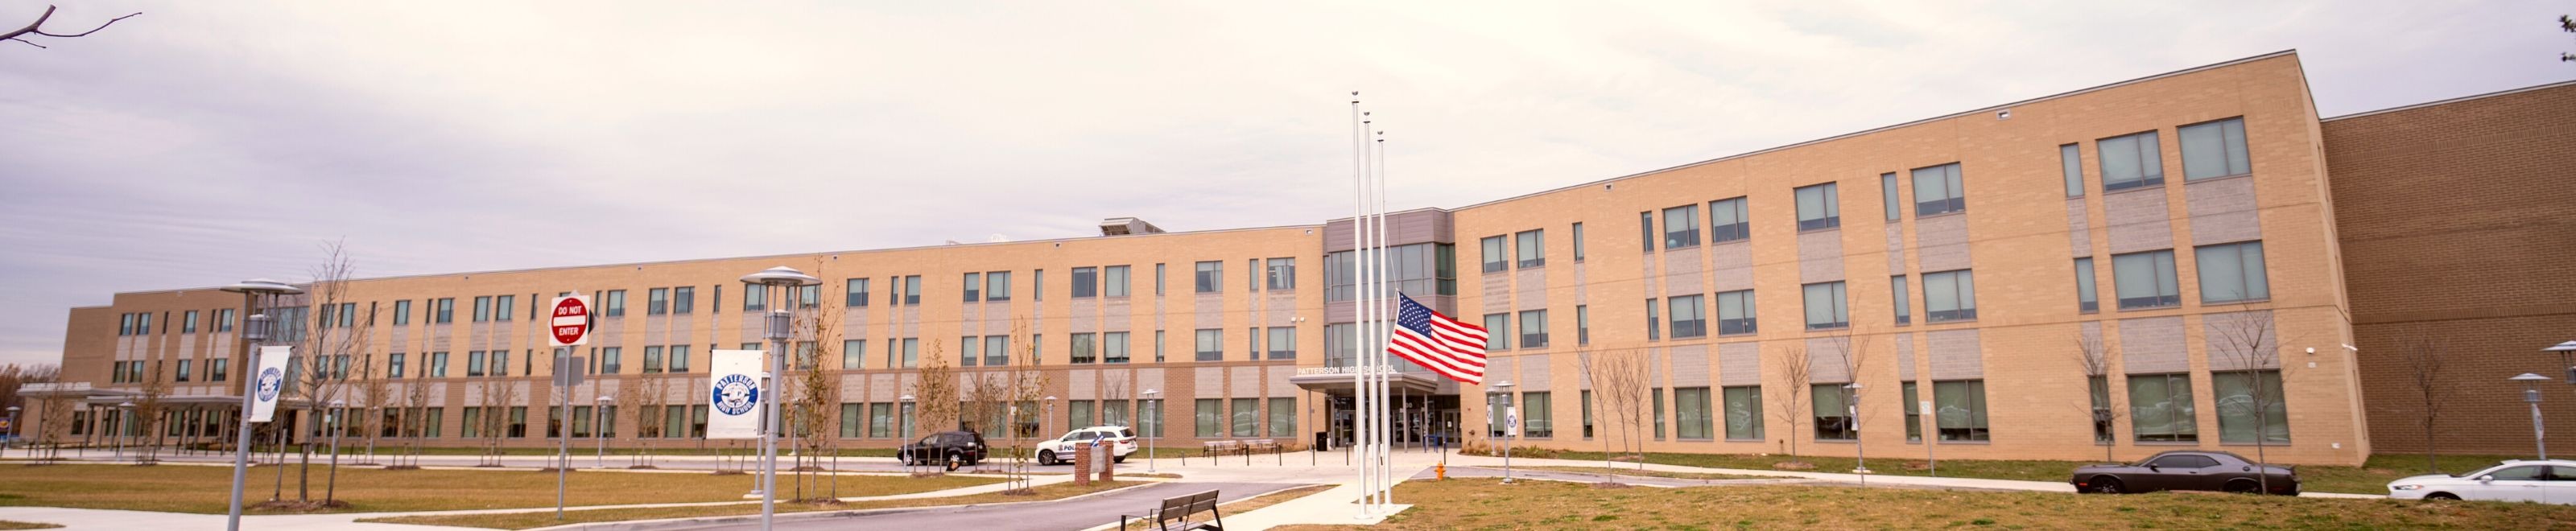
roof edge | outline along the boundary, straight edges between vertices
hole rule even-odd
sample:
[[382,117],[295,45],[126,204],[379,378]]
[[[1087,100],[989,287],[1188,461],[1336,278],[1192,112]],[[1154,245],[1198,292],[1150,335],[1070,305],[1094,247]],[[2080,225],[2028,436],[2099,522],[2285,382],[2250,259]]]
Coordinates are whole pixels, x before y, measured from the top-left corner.
[[2320,123],[2423,108],[2540,90],[2572,85],[2576,85],[2576,80],[2569,80],[2485,93],[2406,105],[2369,111],[2365,111],[2320,119]]

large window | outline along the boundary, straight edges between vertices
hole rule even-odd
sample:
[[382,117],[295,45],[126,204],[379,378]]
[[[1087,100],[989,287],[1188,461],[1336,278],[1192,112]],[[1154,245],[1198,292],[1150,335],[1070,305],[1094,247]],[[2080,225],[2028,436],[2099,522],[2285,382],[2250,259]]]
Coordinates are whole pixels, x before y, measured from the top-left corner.
[[685,373],[690,371],[690,349],[688,345],[674,345],[669,347],[667,359],[668,371],[675,373]]
[[1097,296],[1098,280],[1098,268],[1092,267],[1076,267],[1071,269],[1070,298],[1091,298]]
[[1012,299],[1012,273],[1008,271],[996,271],[985,274],[985,288],[984,293],[986,301],[1006,301]]
[[1232,400],[1232,435],[1236,437],[1251,437],[1259,435],[1260,407],[1258,398],[1237,398]]
[[622,347],[600,347],[596,349],[595,362],[597,366],[597,372],[603,374],[617,374],[622,372]]
[[1268,399],[1268,436],[1276,438],[1294,438],[1296,434],[1296,425],[1297,415],[1294,397],[1276,397]]
[[1965,205],[1960,164],[1955,163],[1912,170],[1917,216],[1924,216],[1964,211]]
[[[485,322],[492,320],[491,297],[487,296],[474,297],[472,318],[472,322]],[[323,321],[327,327],[329,320],[327,316]],[[323,311],[328,312],[329,307],[325,306]]]
[[2180,127],[2178,131],[2181,141],[2182,156],[2187,181],[2250,174],[2250,163],[2242,118],[2231,118],[2224,120]]
[[663,315],[669,313],[668,288],[650,288],[648,294],[647,315]]
[[1719,319],[1719,335],[1749,334],[1758,332],[1758,324],[1755,311],[1755,299],[1753,290],[1740,290],[1716,294],[1716,309]]
[[2212,374],[2222,444],[2252,444],[2257,442],[2258,427],[2263,444],[2287,444],[2290,439],[2280,375],[2277,370],[2218,372]]
[[1839,226],[1839,203],[1836,183],[1829,182],[1795,189],[1795,197],[1797,210],[1798,230],[1802,231],[1834,228]]
[[[672,288],[672,313],[685,315],[693,312],[694,302],[694,288],[686,286]],[[859,306],[864,306],[866,302],[862,300]],[[532,305],[536,301],[532,297]]]
[[1131,291],[1129,266],[1120,265],[1103,267],[1103,274],[1102,291],[1104,296],[1111,297],[1128,297]]
[[1807,330],[1845,328],[1849,326],[1846,286],[1843,281],[1809,284],[1803,286]]
[[1101,335],[1100,347],[1102,362],[1123,364],[1129,362],[1129,332],[1108,332]]
[[1928,322],[1942,322],[1972,320],[1977,316],[1972,272],[1968,270],[1923,273]]
[[2135,134],[2097,140],[2097,154],[2100,160],[2103,188],[2106,192],[2124,189],[2162,185],[2162,178],[2158,134],[2154,130]]
[[2079,144],[2065,144],[2060,147],[2061,155],[2062,171],[2065,182],[2067,197],[2080,197],[2084,195],[2085,191]]
[[2212,304],[2269,299],[2262,242],[2256,241],[2198,247],[2195,251],[2201,296],[2203,304]]
[[989,366],[1003,366],[1009,364],[1010,357],[1009,336],[1003,335],[984,336],[984,365]]
[[[1400,292],[1418,296],[1427,294],[1456,295],[1456,275],[1454,245],[1423,243],[1392,247],[1387,251],[1390,292]],[[1358,293],[1355,258],[1359,254],[1349,251],[1328,253],[1325,258],[1326,302],[1352,301]]]
[[1674,389],[1674,400],[1677,420],[1676,437],[1682,439],[1709,439],[1714,437],[1714,428],[1715,424],[1709,387],[1686,387]]
[[1696,246],[1700,243],[1697,225],[1696,205],[1685,205],[1677,207],[1663,209],[1663,223],[1665,228],[1663,243],[1665,249],[1687,248]]
[[1891,278],[1891,294],[1895,325],[1907,325],[1911,323],[1912,316],[1907,276],[1894,274]]
[[1266,290],[1290,290],[1295,288],[1295,258],[1268,258],[1265,265],[1266,273]]
[[[603,298],[601,315],[607,317],[621,317],[625,314],[626,290],[607,290]],[[505,307],[503,313],[508,313]]]
[[1901,206],[1902,202],[1896,174],[1891,172],[1881,174],[1882,195],[1886,221],[1900,221],[1902,211]]
[[902,296],[904,305],[918,305],[920,301],[920,295],[923,289],[921,275],[908,275],[903,278]]
[[1505,237],[1501,236],[1493,236],[1480,238],[1480,253],[1482,272],[1492,273],[1507,270],[1510,264]]
[[1988,422],[1984,384],[1982,380],[1935,382],[1935,397],[1939,438],[1943,441],[1989,441]]
[[2191,384],[2188,373],[2131,375],[2127,377],[2133,434],[2136,440],[2142,442],[2188,442],[2197,441],[2196,417]]
[[1488,337],[1487,352],[1511,349],[1512,339],[1509,333],[1509,323],[1510,313],[1492,313],[1484,315],[1483,319]]
[[1543,266],[1545,262],[1543,250],[1543,231],[1539,230],[1521,231],[1515,234],[1515,255],[1517,267],[1526,268]]
[[1548,438],[1553,436],[1551,392],[1530,392],[1522,394],[1523,437]]
[[1097,362],[1097,333],[1075,333],[1070,335],[1069,342],[1069,363],[1078,364],[1088,364]]
[[1704,299],[1699,295],[1668,297],[1671,335],[1675,339],[1702,337],[1707,334]]
[[1765,438],[1764,423],[1765,411],[1762,405],[1761,387],[1757,386],[1733,386],[1723,388],[1726,416],[1725,423],[1725,437],[1730,440],[1761,440]]
[[1741,240],[1750,238],[1750,226],[1747,202],[1746,197],[1737,197],[1709,203],[1711,228],[1710,243],[1720,243]]
[[1267,359],[1274,360],[1291,360],[1296,358],[1296,329],[1292,327],[1272,327],[1267,329],[1268,339],[1266,347]]
[[1195,360],[1205,362],[1222,361],[1222,329],[1197,329],[1195,333]]
[[2096,287],[2093,259],[2089,257],[2074,259],[2074,265],[2076,284],[2075,288],[2078,294],[2079,310],[2083,312],[2093,312],[2098,311],[2098,291]]
[[1195,293],[1216,293],[1220,291],[1222,282],[1222,261],[1201,261],[1195,263],[1194,289]]
[[2101,413],[2093,416],[2095,443],[2100,444],[2112,444],[2115,440],[2112,418],[2109,414],[2112,410],[2110,390],[2107,376],[2096,376],[2088,377],[2088,396],[2092,409]]
[[840,354],[842,368],[846,370],[857,370],[864,369],[864,360],[867,354],[866,340],[860,339],[850,339],[844,340]]
[[1817,440],[1852,440],[1857,438],[1857,431],[1844,384],[1827,383],[1811,385],[1813,412],[1812,424]]
[[1195,399],[1193,412],[1194,420],[1194,436],[1201,438],[1223,437],[1225,433],[1221,424],[1223,403],[1222,399],[1208,398]]
[[1549,330],[1546,310],[1530,310],[1519,312],[1521,347],[1533,349],[1547,347],[1549,343]]
[[2120,309],[2156,308],[2178,305],[2180,300],[2172,250],[2114,255],[2115,286]]
[[1916,382],[1909,382],[1901,383],[1901,401],[1899,405],[1903,413],[1902,417],[1905,422],[1907,439],[1909,443],[1921,442],[1922,432],[1921,416],[1923,412],[1920,406],[1918,386]]

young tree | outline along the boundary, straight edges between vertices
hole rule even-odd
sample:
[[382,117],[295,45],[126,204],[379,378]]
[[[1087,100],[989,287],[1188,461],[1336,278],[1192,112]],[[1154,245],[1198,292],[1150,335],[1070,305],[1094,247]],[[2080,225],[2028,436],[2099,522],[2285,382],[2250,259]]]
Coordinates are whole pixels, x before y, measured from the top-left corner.
[[[310,364],[292,388],[305,404],[307,418],[318,421],[329,417],[344,425],[347,419],[324,416],[337,413],[332,403],[346,401],[347,372],[351,360],[365,356],[371,347],[371,327],[361,325],[351,288],[356,272],[353,259],[343,241],[331,241],[321,245],[324,261],[311,270],[312,279],[305,296],[313,309],[308,314],[313,316],[297,350]],[[309,469],[315,439],[328,434],[324,430],[345,428],[315,421],[314,429],[302,444],[298,502],[309,504]],[[370,308],[364,323],[373,323]],[[335,488],[336,463],[331,477]],[[326,491],[326,505],[331,502]]]
[[[2258,465],[2268,468],[2267,448],[2274,433],[2270,426],[2276,408],[2282,408],[2283,390],[2263,376],[2268,371],[2277,374],[2276,379],[2286,383],[2288,366],[2280,363],[2272,311],[2248,309],[2240,312],[2204,315],[2205,331],[2213,351],[2209,353],[2212,364],[2226,367],[2229,371],[2214,371],[2213,379],[2226,378],[2240,379],[2244,395],[2219,397],[2217,405],[2223,418],[2231,412],[2241,416],[2250,414],[2254,421],[2252,430]],[[2269,474],[2257,474],[2260,492],[2269,493]]]
[[[795,369],[802,372],[795,378],[797,395],[793,400],[791,434],[797,438],[802,450],[793,469],[796,473],[797,499],[819,503],[826,498],[809,499],[803,494],[810,472],[824,469],[822,459],[827,452],[833,452],[833,441],[837,440],[839,419],[836,409],[839,401],[840,363],[839,349],[841,334],[836,324],[840,312],[827,305],[816,304],[810,311],[802,312],[793,328],[802,336],[811,339],[796,350]],[[827,499],[837,502],[837,496]]]
[[1617,421],[1616,425],[1602,434],[1606,446],[1610,433],[1619,433],[1631,459],[1642,471],[1645,459],[1642,452],[1650,422],[1655,420],[1649,405],[1654,396],[1651,366],[1646,351],[1637,349],[1599,351],[1591,362],[1595,383],[1595,399],[1601,409],[1609,413],[1604,419]]
[[51,463],[60,459],[60,447],[68,443],[69,431],[74,420],[73,408],[75,403],[65,393],[53,392],[41,396],[35,399],[42,413],[38,423],[37,439],[39,444],[47,450],[40,462]]
[[[1597,352],[1587,349],[1576,351],[1579,375],[1584,383],[1585,391],[1595,396],[1585,406],[1591,408],[1583,413],[1596,418],[1606,419],[1607,393],[1601,392],[1607,389],[1607,382],[1596,366]],[[1619,477],[1613,464],[1613,452],[1610,439],[1605,431],[1596,436],[1603,443],[1604,469],[1610,472],[1606,485],[1618,485]]]
[[[1852,386],[1863,381],[1861,372],[1867,366],[1870,352],[1870,336],[1855,334],[1850,328],[1825,337],[1825,352],[1817,354],[1823,362],[1839,368],[1845,384],[1833,388],[1850,417],[1845,421],[1853,432],[1856,443],[1861,437],[1859,430],[1870,423],[1864,422],[1873,410],[1858,405],[1863,389]],[[1856,447],[1865,450],[1865,443],[1859,443]],[[1796,433],[1789,436],[1794,440]]]
[[2089,403],[2081,406],[2092,422],[2096,440],[2104,447],[2106,462],[2116,459],[2113,453],[2116,446],[2116,422],[2126,414],[2122,409],[2113,406],[2108,377],[2112,369],[2107,348],[2098,331],[2089,333],[2079,329],[2075,336],[2075,349],[2071,352],[2073,360],[2087,377]]
[[502,467],[503,442],[508,438],[505,430],[509,424],[507,414],[520,398],[516,386],[506,381],[481,383],[480,396],[481,411],[477,423],[483,442],[482,458],[477,466],[484,467]]
[[[945,430],[944,426],[957,426],[962,424],[957,373],[946,360],[940,340],[932,340],[920,363],[910,394],[915,397],[914,419],[910,419],[914,426],[916,436]],[[934,456],[921,456],[922,461],[928,462]]]
[[1803,344],[1793,343],[1774,352],[1772,363],[1782,388],[1777,394],[1787,399],[1774,402],[1774,415],[1788,424],[1788,430],[1782,433],[1786,443],[1790,460],[1786,464],[1793,466],[1804,464],[1797,451],[1798,427],[1801,419],[1811,414],[1807,393],[1812,383],[1808,352]]
[[404,438],[402,454],[396,458],[396,465],[385,467],[390,470],[406,470],[419,468],[418,460],[426,434],[432,423],[442,419],[429,419],[427,415],[431,403],[428,384],[414,382],[401,387],[402,409],[398,437]]
[[379,436],[388,427],[385,414],[390,406],[394,406],[395,392],[389,379],[375,373],[373,355],[368,355],[358,370],[358,376],[361,380],[355,394],[361,413],[361,427],[367,461],[356,465],[376,465],[376,447]]
[[629,469],[649,469],[658,468],[653,462],[654,454],[649,447],[659,446],[655,441],[673,435],[667,433],[668,397],[671,377],[639,377],[626,381],[616,398],[620,410],[632,411],[637,428],[637,446],[630,459]]
[[[1016,494],[1034,494],[1028,469],[1030,458],[1023,445],[1029,435],[1044,436],[1032,426],[1042,426],[1046,406],[1042,402],[1049,379],[1038,367],[1039,346],[1030,340],[1021,346],[998,376],[1001,381],[998,397],[1010,405],[1005,411],[1008,417],[1005,424],[1009,447],[1007,469],[1017,486],[1004,492]],[[1014,337],[1029,337],[1027,321],[1021,320],[1014,323],[1012,331]]]
[[133,418],[126,420],[140,427],[139,434],[154,437],[156,443],[148,445],[139,445],[135,463],[140,464],[156,463],[161,437],[166,431],[170,409],[166,400],[173,384],[161,369],[162,362],[156,361],[139,390],[140,394],[133,402],[135,406],[131,412]]
[[2393,354],[2384,355],[2395,359],[2388,364],[2403,371],[2404,401],[2416,407],[2416,419],[2422,433],[2428,473],[2440,473],[2436,445],[2437,423],[2441,418],[2442,408],[2454,393],[2454,387],[2448,383],[2445,365],[2449,357],[2444,342],[2420,326],[2403,333]]

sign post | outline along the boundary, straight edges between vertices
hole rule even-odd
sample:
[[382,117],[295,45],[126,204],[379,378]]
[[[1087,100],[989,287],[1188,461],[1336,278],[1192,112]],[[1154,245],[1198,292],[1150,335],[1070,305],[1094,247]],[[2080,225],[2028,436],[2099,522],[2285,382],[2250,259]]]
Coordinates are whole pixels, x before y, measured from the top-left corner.
[[558,474],[557,519],[562,521],[569,462],[572,387],[579,384],[586,365],[583,359],[571,356],[571,347],[585,344],[592,329],[589,300],[587,296],[573,295],[553,298],[550,315],[549,345],[555,347],[554,387],[563,400],[555,427],[560,438],[558,459],[556,465]]

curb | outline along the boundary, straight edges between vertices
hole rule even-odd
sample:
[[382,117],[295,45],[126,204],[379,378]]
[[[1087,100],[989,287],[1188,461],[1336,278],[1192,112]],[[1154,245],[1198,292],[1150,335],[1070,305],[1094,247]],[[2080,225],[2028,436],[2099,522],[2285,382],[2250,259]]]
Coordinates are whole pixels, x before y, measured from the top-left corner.
[[[1162,483],[1160,482],[1139,482],[1138,484],[1119,488],[1052,500],[945,505],[783,513],[773,516],[774,521],[823,520],[854,516],[898,513],[937,509],[987,507],[1064,502],[1105,495]],[[654,529],[661,525],[678,523],[715,524],[756,523],[760,518],[757,514],[710,517],[694,517],[571,524],[530,529],[525,531],[615,531]]]

